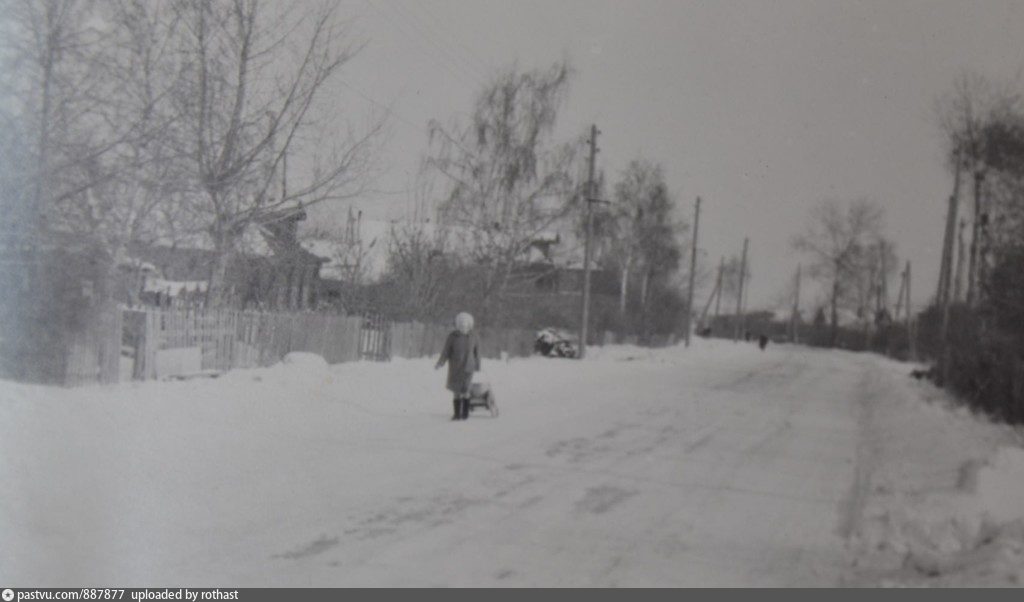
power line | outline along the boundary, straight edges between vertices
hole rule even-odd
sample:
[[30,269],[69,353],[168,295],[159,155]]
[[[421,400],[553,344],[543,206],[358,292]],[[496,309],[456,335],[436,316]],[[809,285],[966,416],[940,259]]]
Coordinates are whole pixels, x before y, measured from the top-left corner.
[[430,43],[455,66],[474,80],[483,85],[481,74],[476,72],[475,66],[471,65],[469,61],[465,59],[463,55],[447,45],[445,41],[449,36],[443,34],[439,35],[437,31],[431,28],[421,16],[398,3],[390,3],[389,6],[395,14],[400,14],[423,39]]
[[422,128],[417,124],[401,115],[390,106],[382,102],[377,100],[349,82],[339,77],[339,81],[345,86],[360,96],[367,101],[383,109],[390,115],[410,126],[417,129]]
[[[374,98],[349,82],[342,78],[338,79],[344,85],[367,101],[379,107],[398,120],[415,129],[422,133],[421,125],[418,125],[398,112],[392,107]],[[468,155],[475,155],[475,153],[466,148],[458,139],[441,129],[442,135],[454,145]]]
[[422,4],[412,3],[404,6],[408,12],[425,17],[420,19],[440,39],[448,40],[462,48],[466,52],[455,52],[455,56],[458,58],[476,74],[486,78],[491,69],[481,60],[473,50],[461,42],[456,32],[449,28],[429,10],[423,8]]
[[[384,18],[410,39],[419,38],[419,45],[431,55],[438,64],[448,69],[450,73],[472,85],[484,85],[483,81],[477,76],[467,70],[452,59],[450,55],[442,56],[444,49],[435,43],[418,28],[409,25],[408,18],[403,19],[401,14],[392,4],[386,4],[391,9],[390,16],[379,7],[374,0],[364,0],[369,4]],[[434,45],[433,49],[428,45]]]

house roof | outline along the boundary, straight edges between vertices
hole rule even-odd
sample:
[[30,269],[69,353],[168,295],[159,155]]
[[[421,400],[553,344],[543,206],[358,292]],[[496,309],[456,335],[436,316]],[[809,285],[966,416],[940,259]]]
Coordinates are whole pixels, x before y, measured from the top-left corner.
[[[154,242],[154,246],[173,248],[207,251],[215,250],[212,237],[204,231],[180,234],[159,236]],[[274,254],[272,248],[268,243],[263,228],[252,222],[244,229],[240,242],[240,251],[244,254],[254,256],[269,257]]]
[[[327,238],[306,238],[300,243],[305,250],[325,260],[320,273],[323,279],[344,279],[347,275],[345,260],[354,244],[361,244],[364,275],[372,280],[386,273],[389,244],[396,228],[411,227],[417,229],[429,239],[444,235],[449,248],[454,252],[467,251],[473,247],[474,231],[463,226],[443,225],[432,222],[413,222],[360,219],[358,223],[357,241],[346,241],[345,237]],[[565,269],[581,269],[583,264],[583,245],[573,234],[564,228],[549,228],[539,233],[535,238],[537,244],[531,245],[522,259],[528,263],[548,263]],[[591,268],[597,269],[597,263],[592,261]],[[539,247],[546,247],[546,253]]]
[[177,297],[183,294],[197,292],[202,293],[206,292],[208,284],[206,281],[179,281],[169,280],[148,276],[145,280],[143,288],[143,292],[160,293],[173,297]]

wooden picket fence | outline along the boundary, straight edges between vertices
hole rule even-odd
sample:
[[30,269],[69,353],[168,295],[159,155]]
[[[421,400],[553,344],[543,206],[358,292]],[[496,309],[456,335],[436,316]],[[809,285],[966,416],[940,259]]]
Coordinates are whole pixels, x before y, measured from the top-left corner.
[[127,324],[131,324],[132,332],[125,335],[133,340],[135,349],[133,375],[136,380],[157,378],[157,353],[171,349],[198,348],[201,356],[200,369],[204,371],[223,371],[235,368],[247,368],[270,365],[280,361],[288,352],[301,351],[317,353],[331,363],[359,360],[360,318],[325,314],[241,312],[226,310],[125,310]]
[[[198,371],[214,373],[228,370],[273,365],[290,352],[301,351],[316,353],[332,364],[360,360],[388,361],[393,357],[414,358],[438,354],[451,328],[433,324],[392,322],[375,315],[347,316],[312,313],[243,312],[226,310],[180,309],[126,309],[123,316],[125,347],[134,351],[132,378],[141,380],[159,378],[166,369],[158,369],[158,353],[173,350],[191,350],[199,355]],[[490,358],[526,356],[532,354],[534,333],[525,330],[485,329],[480,332],[482,356]]]
[[68,386],[75,386],[100,383],[112,383],[120,381],[120,363],[122,340],[122,313],[116,306],[102,307],[94,312],[87,324],[80,330],[67,334],[63,385]]

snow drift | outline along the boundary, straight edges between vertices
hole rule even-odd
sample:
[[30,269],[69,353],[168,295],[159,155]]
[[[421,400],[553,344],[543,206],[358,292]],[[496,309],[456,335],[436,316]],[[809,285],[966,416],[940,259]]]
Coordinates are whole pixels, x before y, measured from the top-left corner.
[[1024,449],[1003,446],[985,461],[969,461],[960,470],[958,487],[952,491],[935,491],[924,493],[895,495],[875,503],[866,513],[861,544],[877,551],[889,552],[903,557],[903,567],[933,577],[958,573],[977,573],[1014,583],[1024,583]]

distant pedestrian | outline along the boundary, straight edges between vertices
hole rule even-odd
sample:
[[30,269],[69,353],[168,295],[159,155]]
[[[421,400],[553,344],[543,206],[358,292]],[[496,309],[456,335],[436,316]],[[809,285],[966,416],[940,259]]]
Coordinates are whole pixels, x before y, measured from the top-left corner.
[[469,313],[461,312],[455,318],[456,329],[449,334],[435,368],[440,369],[443,365],[448,364],[447,389],[453,393],[453,413],[452,420],[464,420],[468,418],[470,389],[472,374],[480,370],[479,340],[473,331],[474,323],[473,317]]
[[769,338],[764,334],[760,334],[758,340],[759,346],[762,351],[768,346]]

